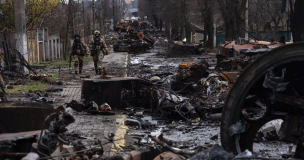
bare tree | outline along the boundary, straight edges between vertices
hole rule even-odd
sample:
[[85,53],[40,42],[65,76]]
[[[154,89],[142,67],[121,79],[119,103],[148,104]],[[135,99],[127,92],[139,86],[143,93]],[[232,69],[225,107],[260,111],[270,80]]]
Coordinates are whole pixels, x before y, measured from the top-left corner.
[[[67,19],[66,28],[65,43],[65,50],[63,54],[63,56],[65,60],[67,59],[69,44],[69,32],[70,26],[73,22],[74,16],[74,5],[73,7],[74,2],[73,0],[69,0],[68,5]],[[72,33],[73,36],[73,31]],[[73,30],[73,28],[71,29]]]
[[303,11],[304,5],[304,1],[302,0],[290,0],[290,12],[291,10],[290,17],[290,25],[292,32],[293,37],[293,41],[296,42],[304,41],[304,23],[303,19],[304,15],[304,9]]
[[226,41],[235,40],[239,39],[237,38],[240,37],[244,37],[244,33],[243,29],[245,25],[245,14],[246,4],[246,0],[218,0],[218,4],[219,4],[225,24],[225,37]]
[[[197,0],[197,1],[201,15],[202,18],[204,23],[204,40],[205,46],[209,48],[213,48],[214,34],[214,30],[213,26],[214,20],[214,10],[215,2],[211,0]],[[208,41],[207,38],[207,34],[208,36]]]
[[[282,1],[272,0],[258,0],[256,1],[251,1],[249,9],[250,14],[250,18],[251,24],[255,24],[256,26],[256,30],[258,31],[262,30],[264,31],[268,30],[269,31],[275,31],[275,32],[280,30],[279,26],[280,22],[283,24],[282,21]],[[274,26],[274,30],[272,28],[272,26]]]

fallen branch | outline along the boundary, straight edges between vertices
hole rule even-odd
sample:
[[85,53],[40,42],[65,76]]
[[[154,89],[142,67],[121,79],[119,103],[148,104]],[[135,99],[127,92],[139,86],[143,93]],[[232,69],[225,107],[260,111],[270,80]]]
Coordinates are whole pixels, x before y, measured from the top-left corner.
[[32,68],[28,62],[20,52],[14,47],[9,44],[5,41],[4,41],[9,47],[10,48],[14,51],[16,52],[16,54],[19,58],[20,62],[19,62],[22,66],[26,67],[29,71],[31,71],[36,75],[39,73],[34,69]]

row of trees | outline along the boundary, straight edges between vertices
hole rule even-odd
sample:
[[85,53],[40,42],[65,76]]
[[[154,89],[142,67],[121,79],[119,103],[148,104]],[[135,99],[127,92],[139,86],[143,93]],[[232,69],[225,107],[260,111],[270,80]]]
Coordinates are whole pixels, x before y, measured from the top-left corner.
[[160,0],[139,0],[139,16],[144,16],[144,15],[148,16],[149,20],[154,22],[155,27],[158,28],[162,29],[163,26],[163,22],[165,22],[166,31],[168,36],[172,39],[179,35],[180,33],[184,33],[185,37],[189,37],[190,35],[186,33],[185,34],[186,30],[185,28],[189,28],[190,24],[189,16],[187,15],[191,12],[188,12],[189,7],[187,6],[189,5],[188,1],[184,0],[168,0],[164,1]]
[[[245,1],[237,0],[220,0],[216,1],[212,0],[197,0],[193,1],[179,0],[170,0],[166,1],[158,0],[140,0],[139,7],[140,15],[147,15],[152,20],[153,20],[156,28],[161,28],[158,22],[160,18],[160,20],[166,23],[166,32],[169,37],[173,38],[178,35],[183,35],[182,37],[186,38],[188,42],[190,41],[191,31],[191,23],[197,23],[203,27],[205,31],[205,35],[208,35],[208,41],[205,42],[206,46],[211,47],[213,46],[214,22],[218,21],[218,17],[223,17],[220,23],[224,24],[225,28],[226,36],[226,40],[230,40],[235,39],[240,35],[244,33],[241,28],[245,25],[236,25],[244,23]],[[218,14],[222,12],[222,15]]]
[[[119,21],[123,17],[124,11],[126,7],[124,0],[56,0],[24,0],[25,2],[26,26],[27,30],[35,29],[40,28],[48,28],[49,34],[60,34],[62,41],[67,44],[64,46],[68,46],[68,41],[75,33],[79,33],[83,37],[91,35],[95,29],[99,29],[104,35],[107,31],[106,23],[111,21],[109,20],[114,18],[114,21]],[[0,4],[0,29],[6,28],[9,30],[14,31],[15,27],[14,9],[14,4],[15,0],[4,0],[4,2]],[[64,54],[65,59],[67,54]],[[89,40],[85,39],[87,41]]]
[[[123,0],[95,0],[91,1],[77,0],[78,1],[70,0],[60,0],[65,2],[60,5],[64,5],[66,9],[62,10],[60,6],[59,6],[54,9],[54,13],[57,16],[49,17],[49,22],[54,24],[46,24],[46,26],[52,26],[56,29],[56,25],[58,26],[57,20],[62,21],[63,26],[60,27],[59,30],[60,33],[65,33],[66,44],[68,39],[69,35],[73,35],[78,32],[82,37],[86,37],[91,35],[96,29],[100,30],[102,34],[106,34],[108,32],[107,28],[107,23],[109,24],[111,18],[115,22],[119,21],[124,16],[124,12],[123,12],[126,7],[126,5]],[[66,13],[66,18],[62,19],[61,15]],[[85,38],[85,42],[89,42],[87,38]],[[60,30],[60,28],[64,29],[66,30]]]
[[[27,25],[26,23],[27,28],[32,28],[41,25],[41,22],[43,22],[44,18],[48,16],[51,16],[52,10],[60,1],[61,0],[25,0],[25,5],[26,17]],[[15,20],[14,16],[15,12],[14,5],[15,0],[4,0],[4,2],[0,4],[0,9],[2,14],[0,14],[0,25],[1,29],[6,27],[10,29],[14,29],[15,27]]]
[[234,0],[195,0],[191,1],[181,0],[139,0],[139,16],[148,16],[150,20],[154,22],[156,28],[161,28],[165,22],[167,36],[173,38],[177,35],[181,34],[189,41],[190,32],[188,32],[192,22],[196,23],[203,27],[206,35],[208,35],[208,41],[205,43],[207,47],[213,47],[214,23],[215,23],[218,29],[222,29],[225,33],[226,41],[239,39],[237,37],[245,37],[245,24],[246,20],[245,13],[248,12],[248,17],[249,31],[253,31],[276,32],[282,30],[287,30],[289,15],[291,20],[290,27],[294,30],[297,25],[293,26],[292,20],[295,20],[297,16],[302,17],[304,16],[300,8],[303,8],[303,0]]

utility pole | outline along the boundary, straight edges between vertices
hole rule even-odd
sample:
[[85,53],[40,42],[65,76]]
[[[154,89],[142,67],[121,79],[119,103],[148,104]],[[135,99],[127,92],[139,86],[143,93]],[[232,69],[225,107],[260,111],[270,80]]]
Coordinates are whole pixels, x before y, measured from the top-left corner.
[[245,38],[249,39],[247,38],[249,38],[248,32],[246,31],[249,31],[249,21],[248,17],[249,19],[248,15],[249,5],[248,0],[246,0],[245,16],[245,30],[246,28],[245,34]]
[[77,33],[81,34],[80,33],[81,28],[80,30],[80,24],[79,17],[78,19],[77,14],[80,10],[80,6],[81,8],[80,4],[80,0],[78,0],[77,3],[77,9],[75,17],[76,17],[77,17],[77,29]]
[[86,42],[85,38],[86,34],[86,30],[85,27],[86,29],[85,20],[85,15],[84,2],[85,4],[84,0],[82,0],[82,10],[83,14],[82,12],[83,18],[83,29],[84,35],[83,35],[85,43]]
[[213,37],[214,35],[213,42],[213,48],[216,48],[216,33],[217,27],[215,21],[213,25],[214,31],[213,35],[214,33]]
[[[24,0],[18,0],[16,1],[15,2],[15,19],[16,37],[17,41],[16,42],[16,47],[19,52],[23,55],[27,62],[29,59],[29,54],[27,50],[27,40],[26,31],[25,12],[25,5]],[[25,75],[29,73],[28,69],[24,67],[23,71],[24,71]],[[16,60],[19,61],[21,60]],[[16,57],[18,57],[17,55]]]
[[75,31],[76,26],[75,25],[75,4],[74,0],[70,2],[72,2],[71,8],[72,6],[71,11],[72,25],[72,34],[73,36],[76,32]]
[[101,3],[102,5],[101,0],[98,0],[98,15],[99,15],[98,19],[99,25],[99,29],[102,35],[102,29],[103,31],[102,26],[102,16],[103,18],[102,13],[102,8],[100,7],[102,7]]
[[121,4],[121,0],[117,0],[119,1],[118,4],[119,9],[118,10],[118,19],[119,23],[121,19],[121,12],[122,14],[121,9],[122,9]]
[[[187,26],[186,28],[188,21],[188,19],[186,13],[186,2],[187,1],[183,0],[183,6],[182,11],[184,16],[184,20],[185,24],[183,28],[183,32],[182,34],[183,36],[182,37],[183,41],[186,37],[186,41],[189,42],[190,40],[191,39],[187,39],[186,30]],[[158,28],[159,28],[158,24],[157,27]]]
[[95,29],[95,0],[93,0],[92,3],[93,17],[93,33]]
[[113,27],[115,27],[115,6],[114,1],[116,0],[111,1],[113,2],[112,6],[113,4]]

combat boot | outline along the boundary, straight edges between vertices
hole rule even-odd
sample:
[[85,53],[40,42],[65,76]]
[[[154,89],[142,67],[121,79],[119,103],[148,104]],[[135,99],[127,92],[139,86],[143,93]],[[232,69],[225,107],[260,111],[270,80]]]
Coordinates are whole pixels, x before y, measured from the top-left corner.
[[98,75],[98,71],[99,70],[95,69],[96,75]]
[[82,72],[82,69],[83,65],[81,62],[79,65],[79,74],[83,73]]
[[100,69],[98,69],[98,75],[102,75],[102,70]]
[[94,62],[94,69],[97,70],[97,63]]

